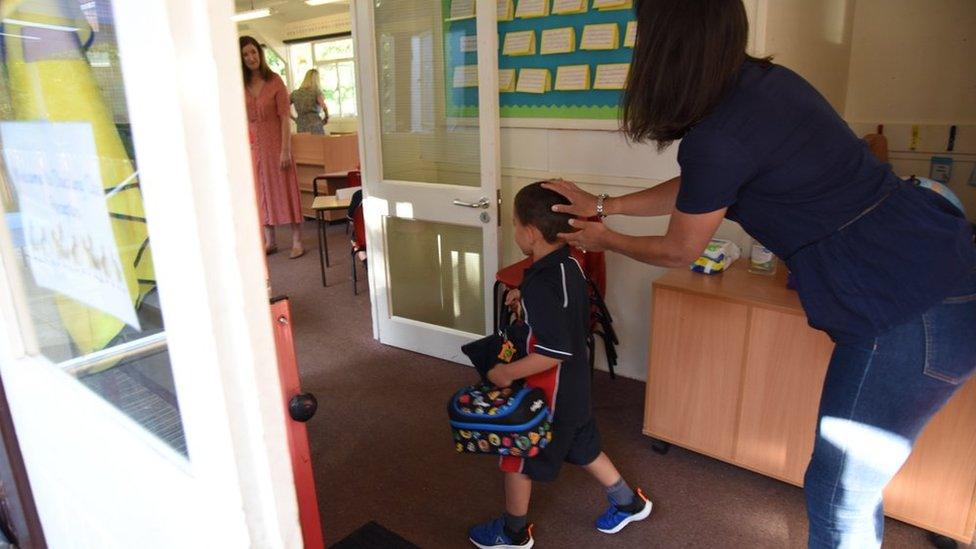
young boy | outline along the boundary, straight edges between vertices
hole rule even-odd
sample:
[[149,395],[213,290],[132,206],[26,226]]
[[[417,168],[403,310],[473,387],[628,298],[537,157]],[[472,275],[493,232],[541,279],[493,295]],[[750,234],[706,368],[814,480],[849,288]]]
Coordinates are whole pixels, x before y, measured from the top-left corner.
[[522,189],[515,198],[515,240],[522,252],[533,258],[533,264],[525,272],[520,289],[522,318],[529,326],[526,358],[507,364],[498,364],[487,374],[495,385],[505,388],[519,378],[545,391],[553,414],[553,441],[534,458],[501,457],[500,467],[505,474],[506,511],[501,518],[471,528],[468,539],[479,548],[530,548],[534,542],[527,518],[532,482],[555,481],[563,461],[583,467],[606,488],[611,507],[596,521],[597,530],[610,534],[617,533],[629,523],[647,518],[653,505],[643,494],[630,488],[601,448],[597,427],[591,415],[590,382],[586,342],[590,320],[590,307],[587,283],[579,264],[571,257],[569,247],[556,236],[573,231],[568,221],[572,216],[552,212],[552,205],[568,203],[558,193],[544,189],[539,181]]

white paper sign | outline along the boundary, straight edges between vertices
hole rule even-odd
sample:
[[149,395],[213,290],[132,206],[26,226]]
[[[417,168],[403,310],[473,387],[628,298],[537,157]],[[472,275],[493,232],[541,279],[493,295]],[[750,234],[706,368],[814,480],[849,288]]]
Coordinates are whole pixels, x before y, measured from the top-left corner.
[[626,28],[624,42],[624,46],[631,48],[635,47],[637,32],[637,21],[628,21]]
[[477,52],[477,35],[472,35],[470,36],[461,36],[460,41],[460,52],[466,53]]
[[625,63],[621,64],[612,64],[598,65],[597,67],[595,80],[593,85],[594,89],[624,89],[629,71],[630,64]]
[[140,327],[129,291],[109,216],[92,129],[89,123],[3,122],[0,126],[4,157],[10,181],[17,190],[26,240],[24,250],[36,283],[115,317],[136,328]]
[[570,66],[558,66],[555,87],[556,91],[577,91],[590,89],[589,74],[590,76],[590,69],[589,65],[574,65]]
[[476,6],[474,0],[452,0],[450,10],[450,19],[462,19],[475,17]]
[[478,65],[464,65],[454,67],[453,80],[453,88],[478,87]]

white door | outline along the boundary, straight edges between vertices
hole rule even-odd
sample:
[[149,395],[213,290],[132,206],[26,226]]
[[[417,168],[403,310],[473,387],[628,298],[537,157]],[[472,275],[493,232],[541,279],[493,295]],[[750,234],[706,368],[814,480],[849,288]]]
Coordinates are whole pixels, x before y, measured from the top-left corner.
[[301,547],[301,535],[286,440],[245,125],[242,81],[231,3],[193,0],[27,0],[3,3],[3,69],[0,91],[0,193],[4,217],[0,225],[0,370],[40,520],[49,547]]
[[[500,174],[497,66],[498,44],[495,1],[447,2],[440,0],[401,0],[352,3],[359,71],[361,139],[370,281],[374,310],[374,329],[382,343],[465,363],[460,345],[491,331],[493,278],[498,266],[498,194]],[[472,11],[463,14],[463,7],[476,4],[477,18]]]

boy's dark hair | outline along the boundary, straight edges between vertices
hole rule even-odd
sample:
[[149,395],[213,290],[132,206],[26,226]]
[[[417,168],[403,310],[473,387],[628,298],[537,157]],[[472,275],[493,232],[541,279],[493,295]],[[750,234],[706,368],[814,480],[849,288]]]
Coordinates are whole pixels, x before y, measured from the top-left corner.
[[571,204],[568,200],[557,192],[543,188],[540,180],[521,189],[514,198],[514,210],[517,220],[523,225],[537,227],[547,242],[552,243],[557,242],[559,233],[567,233],[576,231],[568,222],[576,216],[570,214],[553,212],[552,206],[558,204]]

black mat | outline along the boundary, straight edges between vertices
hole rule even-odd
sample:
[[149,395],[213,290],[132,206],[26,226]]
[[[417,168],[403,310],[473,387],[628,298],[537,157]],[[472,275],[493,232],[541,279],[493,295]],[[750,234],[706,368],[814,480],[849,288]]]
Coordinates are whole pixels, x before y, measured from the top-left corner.
[[330,549],[419,549],[419,547],[409,542],[398,535],[375,522],[371,521],[343,539],[330,546]]

